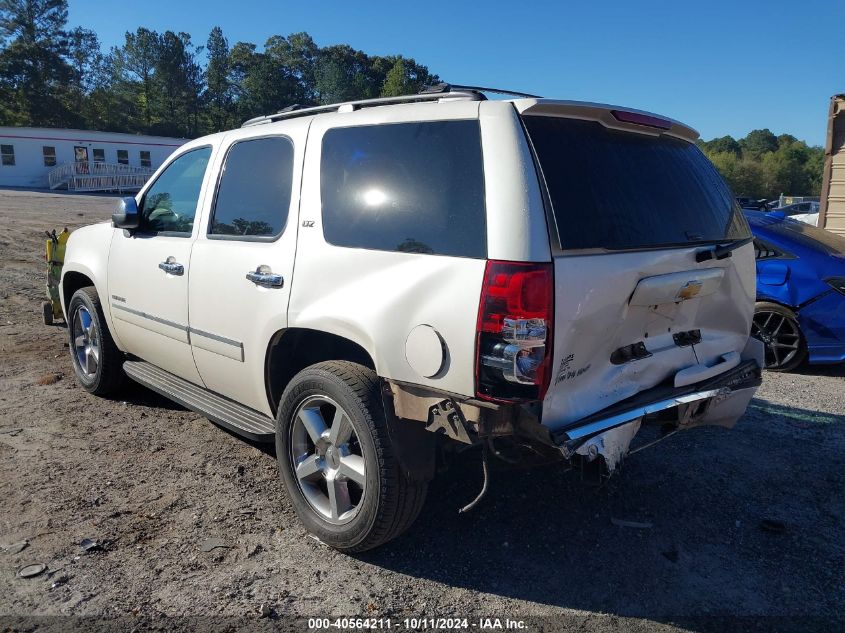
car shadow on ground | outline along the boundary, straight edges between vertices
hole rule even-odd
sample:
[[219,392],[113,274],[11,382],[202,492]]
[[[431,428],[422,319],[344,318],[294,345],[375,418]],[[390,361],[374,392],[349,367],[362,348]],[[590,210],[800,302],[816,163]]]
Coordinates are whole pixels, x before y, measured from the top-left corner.
[[187,409],[181,405],[131,380],[127,380],[125,387],[121,389],[116,399],[129,404],[142,407],[147,407],[172,411],[186,411]]
[[[840,465],[845,417],[754,401],[736,431],[708,427],[677,434],[658,445],[628,458],[619,474],[600,488],[586,487],[576,473],[554,466],[525,470],[493,470],[488,497],[471,513],[458,515],[458,508],[472,499],[481,486],[480,458],[477,453],[433,482],[422,515],[405,536],[361,557],[363,561],[402,573],[484,593],[560,607],[668,622],[703,616],[796,615],[829,616],[843,613],[845,603],[838,573],[845,563],[842,529],[845,513],[841,492],[845,485]],[[707,618],[686,623],[694,631],[714,624]],[[619,519],[643,524],[640,528],[618,525]],[[473,602],[483,605],[483,596]]]
[[837,364],[812,365],[806,364],[794,371],[803,375],[816,376],[845,377],[845,363],[841,363]]

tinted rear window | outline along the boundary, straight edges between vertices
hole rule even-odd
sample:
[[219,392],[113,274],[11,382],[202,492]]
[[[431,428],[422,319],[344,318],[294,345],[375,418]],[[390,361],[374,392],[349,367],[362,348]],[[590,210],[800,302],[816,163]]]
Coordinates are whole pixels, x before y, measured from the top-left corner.
[[562,247],[567,250],[596,248],[614,250],[683,245],[693,242],[719,242],[750,237],[748,226],[729,188],[712,165],[695,145],[666,135],[658,137],[609,129],[597,122],[555,117],[525,116],[524,121],[534,146],[548,187]]
[[323,227],[325,239],[333,245],[371,249],[480,258],[486,257],[486,231],[482,155],[478,121],[441,121],[338,128],[327,131],[322,142],[321,185]]

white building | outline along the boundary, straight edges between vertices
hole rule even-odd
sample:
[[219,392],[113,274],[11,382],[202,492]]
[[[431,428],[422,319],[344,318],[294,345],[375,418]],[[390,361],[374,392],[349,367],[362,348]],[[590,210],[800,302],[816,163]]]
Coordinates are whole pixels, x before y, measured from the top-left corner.
[[186,139],[105,132],[46,128],[0,127],[0,186],[94,190],[103,189],[116,182],[119,175],[126,189],[136,188],[177,148],[185,143]]

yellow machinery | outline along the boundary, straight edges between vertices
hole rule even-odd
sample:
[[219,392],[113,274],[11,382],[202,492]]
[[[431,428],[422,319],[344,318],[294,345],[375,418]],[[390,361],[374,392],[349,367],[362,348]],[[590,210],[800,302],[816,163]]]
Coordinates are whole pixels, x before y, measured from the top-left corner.
[[47,279],[46,287],[48,300],[42,303],[43,318],[45,325],[51,325],[55,319],[64,319],[59,294],[59,286],[69,232],[66,227],[62,232],[57,235],[55,230],[46,233],[48,238],[46,245]]

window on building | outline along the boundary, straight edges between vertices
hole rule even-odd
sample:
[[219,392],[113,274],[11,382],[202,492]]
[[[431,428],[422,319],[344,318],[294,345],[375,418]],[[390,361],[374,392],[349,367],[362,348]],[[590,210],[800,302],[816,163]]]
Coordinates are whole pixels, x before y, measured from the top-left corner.
[[101,163],[105,162],[105,150],[103,149],[93,148],[93,161]]
[[15,166],[14,145],[7,145],[3,144],[5,145],[0,145],[0,161],[2,164],[2,166]]
[[128,165],[129,161],[128,150],[117,150],[117,162],[120,164]]
[[480,258],[486,257],[486,233],[484,187],[480,131],[478,121],[439,121],[356,127],[343,127],[330,130],[322,137],[321,192],[324,237],[332,244],[347,247]]
[[42,146],[44,166],[50,167],[55,166],[57,162],[56,159],[56,150],[54,146]]
[[270,137],[235,143],[228,152],[217,194],[210,234],[235,237],[258,236],[272,237],[281,234],[287,220],[291,198],[294,147],[287,137]]
[[140,165],[143,167],[151,167],[151,156],[150,151],[140,150]]

